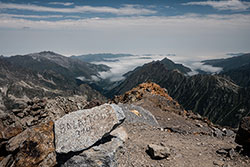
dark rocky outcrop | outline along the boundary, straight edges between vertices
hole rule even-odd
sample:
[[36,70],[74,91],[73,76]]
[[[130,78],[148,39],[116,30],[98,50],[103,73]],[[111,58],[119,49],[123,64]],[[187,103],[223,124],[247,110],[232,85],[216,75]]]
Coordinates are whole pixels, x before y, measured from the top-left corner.
[[246,152],[248,152],[250,155],[250,117],[245,117],[241,120],[240,124],[235,140],[235,142],[241,145],[242,145]]

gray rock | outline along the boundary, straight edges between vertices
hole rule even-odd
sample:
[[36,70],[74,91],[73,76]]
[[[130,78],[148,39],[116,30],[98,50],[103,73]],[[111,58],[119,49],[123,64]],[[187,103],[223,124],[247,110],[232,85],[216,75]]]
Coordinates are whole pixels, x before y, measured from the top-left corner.
[[158,160],[166,158],[170,156],[171,152],[170,153],[170,148],[166,147],[168,146],[164,146],[153,144],[149,144],[147,149],[146,151],[151,158],[154,159]]
[[227,155],[228,154],[228,150],[222,148],[218,150],[217,149],[216,153],[222,155]]
[[231,136],[235,136],[235,135],[234,131],[233,131],[229,129],[223,128],[222,132],[223,131],[224,132],[224,136],[231,137]]
[[90,109],[83,110],[79,110],[66,115],[56,121],[55,122],[55,126],[54,130],[55,132],[55,137],[56,153],[64,153],[80,151],[88,148],[104,137],[108,135],[115,127],[122,123],[125,118],[125,116],[121,108],[114,104],[106,104]]
[[223,166],[224,164],[224,162],[220,161],[216,161],[218,160],[214,161],[213,160],[213,165],[218,166]]
[[127,138],[127,133],[123,127],[120,127],[111,132],[111,136],[108,137],[114,136],[111,139],[111,141],[106,142],[97,146],[95,146],[90,149],[84,151],[78,155],[76,155],[72,157],[63,164],[60,166],[65,167],[116,167],[118,166],[116,162],[116,153],[118,149],[122,147]]
[[122,109],[126,117],[126,122],[133,123],[144,123],[153,126],[159,126],[159,125],[153,114],[147,110],[146,110],[143,108],[142,107],[130,104],[119,104],[119,105]]
[[213,133],[214,136],[218,138],[222,138],[224,133],[223,134],[223,130],[222,132],[221,130],[217,128],[213,128],[214,132]]
[[233,148],[229,150],[228,155],[232,160],[236,155],[236,153],[234,149]]

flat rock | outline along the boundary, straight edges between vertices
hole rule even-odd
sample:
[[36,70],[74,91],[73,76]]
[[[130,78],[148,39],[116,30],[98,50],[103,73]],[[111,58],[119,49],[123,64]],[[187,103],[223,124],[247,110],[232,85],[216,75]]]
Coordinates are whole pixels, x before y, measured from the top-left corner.
[[55,133],[55,137],[56,153],[64,153],[80,151],[88,148],[94,144],[99,140],[106,136],[117,126],[122,123],[125,118],[125,116],[122,110],[118,105],[112,104],[105,104],[91,109],[79,110],[71,113],[64,116],[56,121],[55,122],[55,127],[54,129]]
[[159,125],[156,119],[153,114],[149,111],[139,106],[131,104],[119,104],[119,107],[121,107],[126,117],[126,122],[133,123],[144,123],[153,126],[158,127],[156,126],[160,126]]

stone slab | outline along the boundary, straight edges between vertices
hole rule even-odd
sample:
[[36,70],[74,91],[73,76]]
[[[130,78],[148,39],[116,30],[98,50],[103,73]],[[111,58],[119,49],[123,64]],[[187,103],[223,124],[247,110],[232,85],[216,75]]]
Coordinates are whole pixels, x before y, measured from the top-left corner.
[[94,144],[99,140],[110,133],[115,127],[122,123],[125,118],[125,116],[122,110],[118,105],[112,104],[103,104],[103,105],[89,109],[83,110],[79,110],[66,115],[56,121],[55,120],[55,125],[54,129],[55,133],[55,137],[56,153],[64,153],[81,151],[87,149]]
[[131,123],[143,123],[156,127],[160,126],[159,125],[153,114],[149,111],[139,106],[138,106],[131,104],[119,104],[119,107],[121,107],[126,117],[126,122]]

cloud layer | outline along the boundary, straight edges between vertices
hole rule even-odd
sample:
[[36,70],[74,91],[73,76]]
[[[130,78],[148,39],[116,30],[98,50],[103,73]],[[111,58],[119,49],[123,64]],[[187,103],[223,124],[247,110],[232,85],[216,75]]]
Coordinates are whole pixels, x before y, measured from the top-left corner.
[[206,6],[210,6],[218,10],[229,10],[244,11],[250,8],[250,2],[243,1],[237,0],[226,0],[214,1],[210,1],[211,0],[207,1],[191,2],[183,3],[183,5],[195,5]]
[[[57,8],[51,7],[41,6],[30,4],[25,4],[5,3],[1,3],[0,1],[0,9],[9,9],[22,10],[40,12],[51,12],[56,13],[54,12],[63,13],[108,13],[118,15],[145,15],[154,14],[157,12],[151,9],[146,9],[139,5],[123,5],[123,7],[117,8],[106,6],[78,6],[63,8]],[[55,4],[64,4],[64,6],[67,6],[72,5],[68,3],[65,5],[65,3],[58,3],[58,2]]]
[[[214,58],[225,55],[226,53],[249,52],[250,34],[250,12],[246,11],[248,3],[244,1],[212,1],[192,2],[186,3],[184,7],[179,1],[171,5],[171,1],[165,1],[160,5],[151,0],[146,5],[142,4],[133,4],[128,5],[122,4],[118,1],[103,6],[98,2],[75,2],[75,4],[65,4],[61,1],[50,4],[44,2],[24,4],[12,3],[0,3],[0,54],[6,55],[21,54],[50,50],[64,54],[69,56],[73,54],[78,55],[92,53],[120,53],[143,54],[147,53],[156,54],[176,53],[176,58],[181,57],[188,59],[203,59]],[[223,9],[240,9],[245,12],[236,12],[226,11]],[[204,5],[201,9],[195,7],[196,10],[192,10],[193,5]],[[212,5],[220,10],[215,12],[208,7]],[[243,7],[236,4],[243,4]]]
[[59,2],[50,2],[48,3],[53,5],[57,5],[70,6],[75,4],[72,2],[65,2],[67,3]]
[[[94,62],[92,63],[99,64],[104,64],[109,66],[110,68],[111,66],[111,70],[107,72],[100,72],[100,74],[101,78],[105,79],[109,79],[112,81],[118,81],[124,79],[123,74],[124,74],[129,71],[133,70],[133,69],[146,63],[152,62],[153,61],[160,60],[166,57],[165,55],[133,55],[135,56],[119,57],[121,58],[110,59],[108,60],[112,60],[109,62],[105,61],[98,62]],[[113,60],[117,60],[115,61],[111,61]]]

